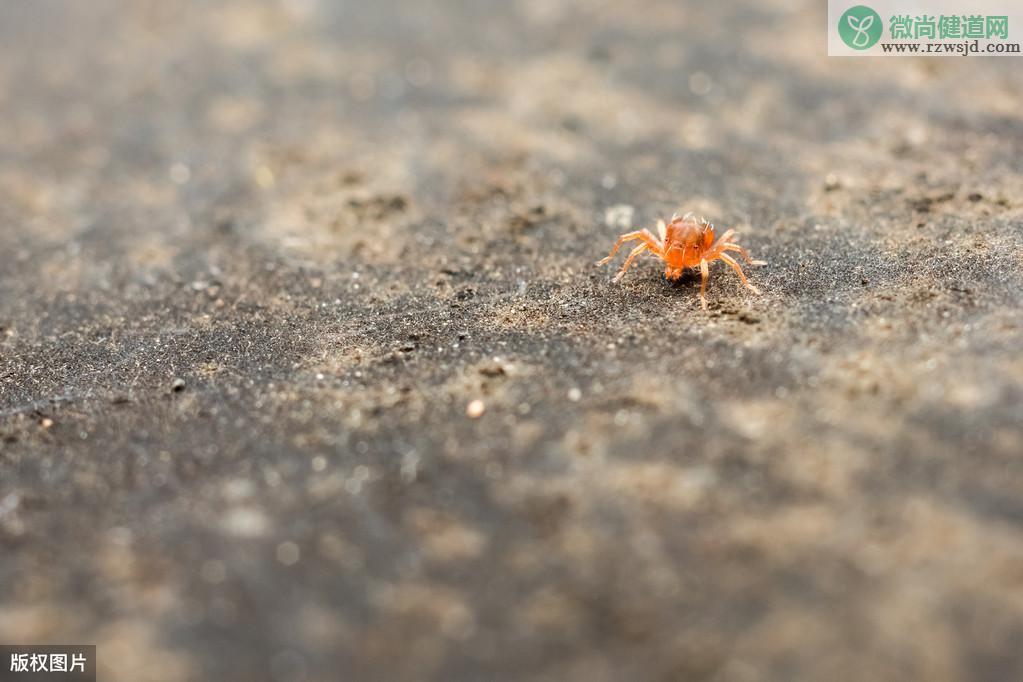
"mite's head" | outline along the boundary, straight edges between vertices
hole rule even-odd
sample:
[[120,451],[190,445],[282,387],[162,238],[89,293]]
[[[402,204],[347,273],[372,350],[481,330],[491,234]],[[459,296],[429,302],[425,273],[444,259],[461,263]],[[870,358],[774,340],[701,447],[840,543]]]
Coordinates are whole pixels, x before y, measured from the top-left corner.
[[714,242],[714,228],[704,220],[697,220],[691,212],[681,216],[676,213],[665,227],[663,238],[665,245],[665,258],[672,267],[688,267],[699,262],[700,255]]

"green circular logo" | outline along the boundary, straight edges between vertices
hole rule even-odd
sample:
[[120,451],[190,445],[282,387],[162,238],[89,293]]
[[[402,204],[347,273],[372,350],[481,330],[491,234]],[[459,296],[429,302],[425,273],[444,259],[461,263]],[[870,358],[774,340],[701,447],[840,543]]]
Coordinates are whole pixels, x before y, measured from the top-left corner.
[[839,35],[845,44],[856,50],[865,50],[874,45],[880,38],[883,30],[881,18],[872,8],[862,5],[858,5],[847,10],[840,18],[838,28]]

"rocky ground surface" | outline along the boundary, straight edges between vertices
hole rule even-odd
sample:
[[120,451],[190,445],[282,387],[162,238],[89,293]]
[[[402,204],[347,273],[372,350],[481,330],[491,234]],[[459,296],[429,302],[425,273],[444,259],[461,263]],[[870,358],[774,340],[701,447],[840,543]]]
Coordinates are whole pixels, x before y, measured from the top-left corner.
[[[0,5],[0,642],[96,642],[104,680],[857,680],[1007,680],[1023,678],[1023,80],[1017,59],[827,59],[821,2],[327,2],[41,0]],[[721,262],[713,264],[707,313],[699,309],[696,275],[670,285],[649,257],[613,286],[613,267],[594,267],[619,233],[682,208],[734,228],[764,266],[748,269],[756,297]]]

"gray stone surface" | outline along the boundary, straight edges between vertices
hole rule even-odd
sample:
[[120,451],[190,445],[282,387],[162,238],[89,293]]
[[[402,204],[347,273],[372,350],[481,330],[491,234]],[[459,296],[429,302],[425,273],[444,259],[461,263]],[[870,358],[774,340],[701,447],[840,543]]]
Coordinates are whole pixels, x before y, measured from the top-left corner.
[[[0,642],[97,642],[105,680],[1006,680],[1023,678],[1023,273],[1023,84],[1018,59],[844,60],[825,58],[824,3],[541,2],[12,1],[0,4]],[[606,254],[630,208],[639,226],[683,208],[740,230],[742,242],[769,265],[748,271],[764,295],[751,296],[721,262],[713,265],[708,312],[700,311],[696,276],[669,285],[652,259],[641,261],[617,287],[594,261]]]

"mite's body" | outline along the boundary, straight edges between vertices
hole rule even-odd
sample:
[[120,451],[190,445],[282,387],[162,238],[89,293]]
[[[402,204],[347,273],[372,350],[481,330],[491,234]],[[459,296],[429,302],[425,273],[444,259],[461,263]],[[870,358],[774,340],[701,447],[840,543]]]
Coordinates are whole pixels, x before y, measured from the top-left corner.
[[690,213],[682,217],[674,216],[669,224],[658,220],[659,238],[646,229],[639,230],[621,235],[608,256],[597,263],[602,265],[610,261],[624,242],[635,240],[642,241],[629,255],[614,281],[618,281],[623,277],[635,258],[645,251],[650,251],[666,264],[665,277],[670,280],[677,280],[686,269],[699,267],[701,271],[701,282],[700,295],[702,307],[707,308],[705,293],[709,272],[709,263],[718,259],[724,260],[734,269],[746,287],[759,294],[759,290],[748,281],[738,262],[726,252],[731,251],[739,253],[748,264],[761,265],[763,261],[753,261],[746,250],[732,240],[735,231],[731,229],[724,232],[720,238],[715,238],[714,226],[702,220],[698,222]]

